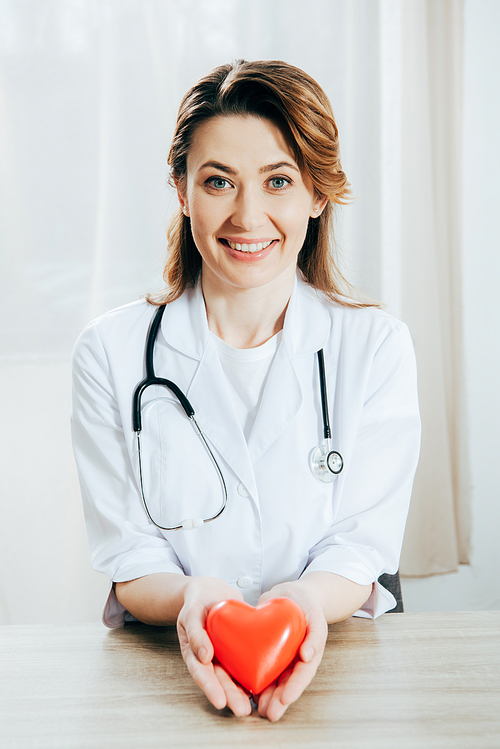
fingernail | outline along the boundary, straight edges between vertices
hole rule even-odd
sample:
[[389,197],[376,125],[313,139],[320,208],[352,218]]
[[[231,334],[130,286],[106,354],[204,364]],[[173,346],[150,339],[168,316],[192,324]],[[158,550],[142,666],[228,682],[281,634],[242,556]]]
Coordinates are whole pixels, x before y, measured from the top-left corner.
[[304,659],[307,663],[308,662],[314,657],[314,651],[312,648],[308,648],[310,649],[307,649],[304,655]]
[[198,659],[201,661],[205,660],[207,653],[207,651],[205,647],[201,647],[198,652]]

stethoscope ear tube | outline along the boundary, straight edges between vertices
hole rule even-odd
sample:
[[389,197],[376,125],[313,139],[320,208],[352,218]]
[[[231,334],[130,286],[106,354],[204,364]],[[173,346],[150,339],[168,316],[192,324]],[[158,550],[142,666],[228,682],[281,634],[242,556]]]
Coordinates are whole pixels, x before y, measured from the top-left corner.
[[329,418],[328,400],[327,393],[325,370],[323,349],[320,349],[317,353],[319,371],[320,389],[323,421],[324,439],[331,439],[331,432]]
[[142,396],[147,387],[154,385],[161,385],[166,387],[172,391],[178,399],[188,418],[192,418],[195,412],[191,404],[188,399],[175,383],[169,380],[155,377],[153,357],[155,340],[157,336],[163,314],[165,309],[165,304],[159,307],[151,324],[147,339],[146,354],[146,378],[136,387],[133,397],[133,428],[136,433],[141,431],[142,427],[141,410],[141,404]]
[[142,395],[147,387],[154,385],[161,385],[166,387],[172,391],[179,401],[188,418],[192,418],[195,412],[189,400],[175,383],[166,379],[153,376],[142,381],[137,387],[134,393],[133,400],[133,427],[135,432],[140,432],[142,428],[141,409],[141,405]]

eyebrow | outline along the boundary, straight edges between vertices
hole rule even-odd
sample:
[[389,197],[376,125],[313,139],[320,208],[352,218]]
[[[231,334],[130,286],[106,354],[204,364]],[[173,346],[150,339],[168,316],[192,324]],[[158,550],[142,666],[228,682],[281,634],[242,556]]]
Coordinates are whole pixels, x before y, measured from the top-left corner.
[[[264,166],[259,169],[259,173],[266,173],[277,170],[284,167],[290,168],[296,171],[299,171],[298,167],[290,162],[284,161]],[[228,166],[215,161],[207,161],[200,168],[200,170],[206,168],[213,168],[231,175],[238,175],[237,171]]]

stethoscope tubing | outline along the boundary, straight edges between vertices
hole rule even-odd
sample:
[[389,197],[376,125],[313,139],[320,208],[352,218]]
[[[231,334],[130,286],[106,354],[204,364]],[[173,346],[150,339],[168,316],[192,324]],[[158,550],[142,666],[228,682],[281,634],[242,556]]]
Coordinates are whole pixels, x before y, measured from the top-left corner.
[[331,432],[329,418],[328,398],[327,393],[324,358],[324,353],[322,348],[317,353],[318,365],[319,371],[320,389],[322,409],[323,425],[323,433],[324,439],[331,439]]
[[158,308],[150,328],[148,335],[146,349],[146,377],[137,387],[134,393],[133,400],[133,428],[136,433],[140,432],[142,428],[141,409],[141,404],[142,396],[147,387],[154,385],[158,385],[165,386],[173,392],[179,401],[188,418],[192,418],[195,413],[194,409],[188,399],[176,384],[167,379],[156,377],[154,370],[154,363],[153,359],[155,342],[163,315],[165,308],[165,304]]
[[[163,304],[157,310],[148,334],[146,349],[146,377],[135,389],[133,399],[133,428],[136,434],[139,470],[139,476],[141,495],[144,508],[149,519],[160,530],[170,531],[194,528],[210,522],[218,518],[226,508],[228,500],[227,487],[220,467],[204,435],[195,418],[195,412],[189,400],[176,384],[167,379],[156,377],[154,369],[154,346],[165,308]],[[173,392],[203,443],[212,461],[221,482],[223,494],[223,503],[217,512],[208,518],[190,518],[175,526],[163,526],[156,522],[150,513],[145,495],[141,453],[141,441],[140,436],[142,429],[141,404],[143,394],[147,388],[154,385],[165,386]]]
[[140,486],[143,505],[147,515],[152,524],[161,530],[172,531],[184,529],[191,529],[210,522],[218,518],[226,508],[228,500],[227,487],[220,467],[202,431],[196,421],[193,415],[189,417],[211,458],[222,485],[223,493],[223,502],[218,512],[209,518],[201,519],[189,519],[176,526],[162,526],[155,521],[150,513],[145,496],[143,478],[140,437],[140,429],[136,432],[139,469]]
[[[148,334],[146,346],[146,376],[135,389],[133,397],[133,429],[136,434],[139,470],[139,479],[141,495],[144,508],[149,519],[160,530],[171,531],[199,527],[218,518],[226,508],[228,500],[227,487],[220,467],[204,435],[195,418],[195,411],[189,400],[176,384],[167,379],[156,377],[154,369],[154,345],[166,305],[161,305],[155,314]],[[175,395],[187,416],[191,421],[210,456],[221,482],[223,494],[223,502],[218,511],[208,518],[190,518],[175,526],[162,526],[155,521],[149,510],[145,495],[141,455],[141,441],[140,437],[142,429],[141,404],[143,394],[147,388],[154,385],[163,386],[169,389]],[[343,460],[341,454],[331,450],[331,431],[329,417],[328,401],[323,348],[317,352],[323,425],[323,432],[325,443],[314,450],[311,465],[314,475],[321,480],[329,482],[343,469]],[[337,467],[334,471],[330,465],[330,457]]]

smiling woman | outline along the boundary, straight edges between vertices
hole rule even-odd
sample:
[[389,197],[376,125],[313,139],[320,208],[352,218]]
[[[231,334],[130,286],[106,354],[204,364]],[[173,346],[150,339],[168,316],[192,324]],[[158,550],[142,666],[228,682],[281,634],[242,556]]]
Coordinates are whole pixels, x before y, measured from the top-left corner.
[[[202,127],[214,127],[215,118],[237,117],[240,128],[245,118],[258,119],[266,132],[266,142],[282,153],[282,158],[260,163],[259,168],[278,192],[289,179],[293,186],[299,171],[300,181],[326,202],[306,224],[306,235],[301,247],[297,265],[308,282],[334,300],[341,299],[357,306],[352,299],[352,289],[342,276],[334,261],[333,207],[335,203],[347,203],[350,196],[350,187],[340,161],[340,147],[338,130],[328,98],[315,81],[303,71],[280,61],[239,62],[235,64],[219,66],[199,81],[185,96],[180,106],[176,129],[168,158],[172,180],[180,192],[184,192],[188,178],[188,163],[196,135],[200,140]],[[173,218],[169,231],[169,256],[164,275],[168,288],[168,294],[149,301],[160,303],[171,301],[196,283],[202,265],[186,214],[180,210]],[[235,171],[231,165],[209,155],[202,164],[215,172],[205,178],[214,184],[230,186]],[[233,147],[240,158],[242,150],[236,127],[233,132]],[[247,139],[253,140],[251,150],[257,156],[256,130],[247,134]],[[275,169],[279,183],[269,178]],[[223,178],[224,182],[213,182],[216,177]],[[224,141],[218,140],[215,153]]]
[[292,664],[254,699],[260,715],[277,721],[308,685],[321,661],[329,623],[352,616],[376,617],[393,608],[396,600],[378,581],[381,574],[397,572],[412,483],[418,455],[420,430],[413,349],[406,326],[373,306],[357,303],[334,263],[332,221],[334,204],[347,201],[350,189],[340,163],[338,133],[329,102],[319,86],[307,74],[283,62],[264,61],[220,66],[201,80],[184,96],[168,161],[180,204],[170,228],[165,293],[115,310],[89,324],[75,346],[73,432],[94,567],[110,576],[112,585],[102,618],[112,628],[134,620],[157,625],[176,622],[184,661],[194,679],[217,709],[227,705],[239,716],[252,712],[251,696],[216,660],[206,629],[207,612],[223,600],[235,598],[255,606],[278,596],[293,599],[305,614],[306,635]]
[[[326,204],[328,198],[317,193],[307,172],[301,173],[291,149],[279,128],[272,121],[248,115],[215,116],[198,126],[194,134],[187,161],[187,173],[183,179],[175,178],[183,214],[190,219],[193,239],[201,258],[204,295],[208,310],[213,310],[216,296],[226,300],[232,289],[253,289],[260,297],[264,293],[283,314],[293,286],[298,256],[304,243],[310,217],[318,217]],[[255,337],[238,342],[227,328],[235,314],[228,309],[229,319],[223,322],[218,313],[214,317],[214,332],[240,348],[262,344],[282,327],[283,317],[279,314],[272,330],[260,331],[261,340]]]

